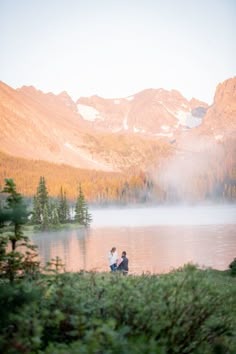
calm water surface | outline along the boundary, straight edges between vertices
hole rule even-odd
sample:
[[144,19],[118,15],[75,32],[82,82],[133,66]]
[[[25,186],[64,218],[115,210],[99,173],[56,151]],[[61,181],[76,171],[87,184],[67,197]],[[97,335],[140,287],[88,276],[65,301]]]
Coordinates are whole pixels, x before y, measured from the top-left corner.
[[91,227],[88,231],[81,229],[65,230],[58,232],[44,232],[35,234],[32,239],[39,247],[40,257],[43,263],[58,256],[63,260],[67,271],[91,270],[102,271],[109,271],[107,255],[112,246],[116,246],[119,254],[125,249],[129,259],[131,273],[140,274],[144,272],[159,273],[164,273],[190,262],[197,264],[203,267],[210,267],[222,270],[227,269],[229,264],[236,255],[236,206],[210,206],[206,207],[175,207],[111,209],[92,210],[93,220]]

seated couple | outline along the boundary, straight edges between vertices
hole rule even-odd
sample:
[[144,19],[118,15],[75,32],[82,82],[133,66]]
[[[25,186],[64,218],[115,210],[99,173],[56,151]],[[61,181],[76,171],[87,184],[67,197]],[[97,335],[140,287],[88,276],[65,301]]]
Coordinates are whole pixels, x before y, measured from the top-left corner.
[[110,268],[112,272],[118,270],[118,271],[122,271],[124,275],[128,273],[128,259],[126,256],[126,251],[123,251],[122,254],[121,258],[118,258],[116,249],[114,246],[109,253],[108,257],[109,261]]

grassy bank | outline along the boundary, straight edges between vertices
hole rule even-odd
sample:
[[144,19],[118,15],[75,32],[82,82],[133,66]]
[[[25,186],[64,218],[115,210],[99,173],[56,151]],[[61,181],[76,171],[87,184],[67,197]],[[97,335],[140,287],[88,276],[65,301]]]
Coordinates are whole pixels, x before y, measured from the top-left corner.
[[[85,227],[81,225],[78,223],[73,223],[75,222],[71,223],[61,224],[54,228],[51,228],[47,230],[41,230],[40,227],[38,227],[34,225],[24,225],[23,230],[25,236],[29,237],[35,234],[35,232],[47,232],[56,231],[67,230],[71,230],[76,229],[83,228]],[[10,228],[9,229],[10,231]]]
[[143,353],[236,353],[236,278],[231,276],[228,272],[219,272],[211,270],[199,270],[190,265],[176,271],[162,275],[123,276],[118,274],[100,273],[68,273],[52,275],[41,275],[35,280],[31,282],[24,280],[13,285],[6,283],[0,283],[0,352],[5,353],[55,353],[62,354],[93,353],[102,354],[115,353],[120,354]]

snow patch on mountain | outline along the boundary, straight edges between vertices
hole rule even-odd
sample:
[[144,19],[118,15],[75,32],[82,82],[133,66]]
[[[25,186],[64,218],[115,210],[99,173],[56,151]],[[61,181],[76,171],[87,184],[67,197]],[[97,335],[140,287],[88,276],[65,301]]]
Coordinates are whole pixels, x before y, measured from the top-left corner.
[[73,150],[74,150],[73,146],[69,143],[67,142],[63,144],[65,145],[64,146]]
[[134,98],[134,96],[131,96],[124,98],[129,101],[132,101]]
[[163,125],[162,124],[161,129],[165,131],[169,131],[170,129],[170,127],[166,125]]
[[114,102],[114,104],[120,104],[120,100],[119,99],[115,99]]
[[[158,103],[160,103],[166,111],[176,118],[178,121],[178,125],[186,126],[190,128],[196,127],[202,123],[202,119],[200,118],[195,117],[189,112],[188,112],[181,110],[177,111],[177,112],[170,109],[164,105],[162,101],[159,100]],[[187,108],[188,108],[186,104],[181,104],[182,107]],[[162,129],[164,130],[163,127]]]
[[173,113],[173,114],[178,120],[180,125],[186,126],[186,119],[187,113],[184,111],[181,110],[176,113]]
[[188,126],[186,127],[193,128],[198,126],[202,123],[202,119],[200,118],[194,117],[191,113],[182,111],[178,111],[176,115],[174,116],[179,120],[179,124],[183,126]]
[[220,141],[222,140],[224,136],[219,134],[220,135],[215,135],[215,140]]
[[101,118],[99,111],[98,111],[94,108],[90,106],[82,104],[78,104],[77,107],[78,113],[86,120],[91,121],[95,121],[97,119],[104,120],[102,116]]

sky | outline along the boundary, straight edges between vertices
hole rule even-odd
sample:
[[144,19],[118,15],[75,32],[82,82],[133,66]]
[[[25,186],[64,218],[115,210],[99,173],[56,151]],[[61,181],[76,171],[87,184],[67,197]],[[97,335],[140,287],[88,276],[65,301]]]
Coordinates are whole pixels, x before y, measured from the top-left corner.
[[236,0],[0,0],[0,80],[14,88],[29,84],[45,92],[59,93],[66,90],[74,100],[82,96],[98,95],[107,98],[115,98],[126,97],[148,88],[176,89],[188,99],[194,97],[210,104],[212,103],[217,84],[236,75]]

